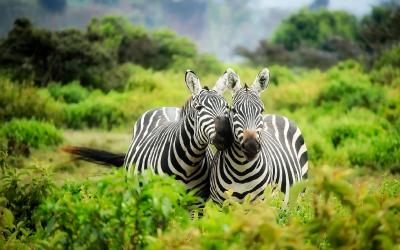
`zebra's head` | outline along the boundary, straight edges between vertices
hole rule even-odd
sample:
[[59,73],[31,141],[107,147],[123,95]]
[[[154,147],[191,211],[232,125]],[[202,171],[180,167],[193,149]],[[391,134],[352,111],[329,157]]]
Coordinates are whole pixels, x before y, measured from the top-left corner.
[[192,94],[191,108],[194,112],[195,130],[199,143],[204,145],[207,144],[214,144],[218,150],[223,150],[231,145],[232,141],[232,136],[230,131],[229,116],[229,106],[226,100],[221,95],[222,91],[217,88],[219,82],[227,79],[226,72],[218,81],[216,87],[211,90],[206,87],[202,88],[200,81],[196,74],[188,69],[185,76],[185,80],[188,88]]
[[261,150],[260,138],[261,132],[263,129],[263,117],[264,105],[260,98],[260,93],[265,90],[268,85],[269,79],[269,70],[266,68],[260,71],[251,87],[247,87],[246,84],[243,88],[240,84],[239,76],[237,81],[230,81],[227,86],[233,91],[233,102],[230,114],[230,120],[235,143],[239,145],[247,160],[253,160]]

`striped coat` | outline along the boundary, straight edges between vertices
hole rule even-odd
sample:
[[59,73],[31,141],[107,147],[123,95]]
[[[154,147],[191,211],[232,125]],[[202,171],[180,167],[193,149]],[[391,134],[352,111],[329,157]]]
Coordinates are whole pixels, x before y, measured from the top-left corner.
[[221,204],[226,198],[225,192],[229,190],[233,191],[232,198],[242,202],[246,195],[251,195],[252,200],[262,196],[267,185],[276,184],[285,195],[285,202],[288,201],[289,189],[291,185],[307,177],[308,167],[308,159],[306,146],[300,130],[296,124],[285,117],[277,115],[263,115],[264,106],[258,94],[268,86],[269,73],[266,69],[260,72],[251,88],[241,87],[239,77],[234,84],[229,86],[234,91],[232,108],[230,114],[230,119],[234,140],[232,146],[222,151],[217,152],[214,159],[210,179],[210,190],[212,199]]

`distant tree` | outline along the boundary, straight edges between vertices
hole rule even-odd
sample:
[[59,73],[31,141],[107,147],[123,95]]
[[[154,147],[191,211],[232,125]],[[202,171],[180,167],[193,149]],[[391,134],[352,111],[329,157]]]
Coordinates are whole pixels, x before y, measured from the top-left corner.
[[327,8],[329,5],[329,0],[315,0],[309,5],[309,9],[312,10],[317,10],[321,8]]
[[258,47],[253,52],[242,47],[237,49],[237,53],[247,58],[254,64],[276,63],[291,66],[296,66],[326,68],[334,65],[337,61],[352,58],[356,58],[360,53],[359,45],[355,41],[358,34],[358,23],[356,17],[345,12],[341,11],[329,11],[325,9],[320,9],[316,11],[311,11],[303,9],[285,19],[278,27],[273,37],[271,43],[265,40],[261,41]]
[[54,53],[50,54],[49,61],[52,63],[46,72],[51,75],[51,80],[66,83],[77,79],[84,85],[88,85],[97,87],[101,87],[104,73],[111,61],[111,58],[104,51],[90,43],[84,33],[75,29],[70,29],[55,33],[55,41],[56,47]]
[[152,66],[155,62],[159,49],[156,45],[147,34],[132,34],[123,36],[118,49],[118,62],[121,63],[130,62],[141,65],[148,68]]
[[46,58],[48,54],[53,48],[51,33],[43,30],[35,30],[28,18],[20,18],[15,20],[13,27],[6,38],[0,43],[0,64],[2,69],[9,71],[14,78],[18,80],[22,80],[34,77],[35,70],[32,61],[38,62],[45,65],[44,61],[39,59],[39,57]]
[[157,57],[154,60],[153,67],[156,69],[163,69],[168,67],[173,61],[174,57],[183,57],[192,58],[197,55],[197,50],[196,46],[192,41],[187,38],[178,36],[175,32],[165,29],[157,30],[152,32],[151,36],[158,49]]
[[66,8],[67,4],[67,0],[38,0],[40,6],[49,12],[53,13],[57,13],[64,12]]
[[303,44],[307,45],[314,48],[321,48],[326,41],[332,37],[339,36],[345,39],[354,40],[357,35],[358,29],[358,25],[356,17],[344,11],[330,11],[323,9],[316,11],[308,11],[304,9],[299,12],[290,16],[282,22],[280,26],[277,29],[272,40],[274,44],[282,44],[289,50],[294,50]]
[[357,35],[357,25],[358,25],[356,17],[343,11],[330,11],[323,9],[316,11],[308,11],[304,9],[299,12],[290,16],[282,22],[282,23],[277,29],[272,40],[276,44],[282,44],[289,50],[297,49],[300,45],[304,44],[311,47],[317,48],[321,48],[326,41],[332,37],[339,36],[347,39],[354,40]]
[[363,45],[367,52],[371,54],[375,57],[380,54],[383,49],[389,48],[393,44],[400,41],[400,8],[399,4],[393,4],[386,4],[381,6],[377,6],[373,8],[371,14],[366,16],[362,19],[361,24],[359,40]]
[[53,32],[42,29],[34,28],[29,20],[25,18],[21,18],[16,20],[13,28],[5,39],[0,43],[0,67],[10,72],[13,77],[18,80],[24,80],[31,77],[37,85],[46,85],[51,81],[58,81],[64,83],[77,79],[84,85],[98,86],[101,82],[103,73],[111,59],[101,49],[91,45],[86,36],[80,30],[68,30],[57,32]]
[[290,66],[296,65],[294,54],[289,51],[281,44],[272,44],[266,40],[262,40],[254,51],[249,50],[244,47],[239,47],[235,49],[237,54],[245,57],[250,60],[253,64],[258,65],[263,65],[271,63],[284,64]]

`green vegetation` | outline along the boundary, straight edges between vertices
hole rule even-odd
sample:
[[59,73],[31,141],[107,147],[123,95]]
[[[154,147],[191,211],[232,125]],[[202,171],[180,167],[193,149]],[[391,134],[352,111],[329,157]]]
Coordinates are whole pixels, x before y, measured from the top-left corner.
[[[251,83],[259,69],[248,65],[225,65],[210,55],[198,53],[194,43],[167,30],[147,30],[119,17],[107,17],[91,20],[85,31],[72,30],[52,31],[36,28],[26,19],[17,19],[10,34],[0,41],[0,200],[0,249],[91,249],[95,248],[130,249],[394,249],[400,248],[400,61],[400,49],[393,22],[398,16],[398,9],[391,10],[389,16],[387,7],[379,7],[361,21],[346,13],[322,10],[315,12],[301,11],[285,20],[271,42],[263,42],[256,53],[250,54],[253,63],[269,67],[271,74],[271,85],[261,96],[267,113],[285,115],[297,123],[303,132],[310,157],[309,180],[292,188],[289,206],[282,205],[282,194],[267,189],[264,201],[237,203],[229,200],[221,207],[187,193],[182,184],[168,177],[148,173],[138,176],[126,176],[123,170],[113,170],[88,163],[71,161],[69,157],[53,148],[61,144],[93,147],[122,153],[129,145],[133,122],[146,110],[163,106],[181,106],[190,95],[184,86],[184,72],[189,67],[198,73],[204,86],[211,87],[228,66],[234,68],[243,82]],[[381,31],[364,43],[360,39],[376,29],[390,31],[393,36]],[[333,61],[321,61],[319,57],[306,56],[313,54],[327,56],[335,56]],[[356,52],[342,50],[354,46],[358,48]],[[333,47],[333,41],[341,41],[341,47]],[[307,69],[316,65],[327,70]],[[276,57],[272,60],[265,60],[265,54]],[[358,60],[361,54],[365,60]]]
[[355,166],[368,167],[375,169],[386,169],[395,172],[399,171],[400,161],[399,104],[397,100],[399,96],[397,87],[386,87],[382,83],[373,81],[372,75],[365,72],[362,65],[353,61],[348,61],[339,64],[324,73],[318,71],[308,72],[296,78],[294,83],[281,83],[277,86],[272,85],[262,96],[268,113],[283,113],[298,123],[304,134],[312,161],[318,165],[324,164],[353,167]]
[[[307,183],[300,183],[292,189],[292,200],[288,207],[282,209],[282,194],[266,190],[266,199],[252,204],[246,202],[240,205],[228,199],[222,208],[211,202],[206,202],[202,217],[198,217],[194,205],[200,201],[191,194],[187,194],[182,184],[170,178],[153,175],[149,173],[138,176],[126,177],[122,170],[104,176],[96,182],[68,183],[61,187],[54,186],[46,170],[42,170],[27,184],[23,183],[32,177],[25,172],[17,173],[13,170],[6,168],[1,178],[0,195],[0,248],[90,248],[105,247],[116,249],[123,247],[129,249],[141,248],[154,249],[191,249],[262,248],[325,249],[344,248],[367,249],[394,249],[400,245],[399,239],[400,183],[398,179],[390,177],[379,183],[371,182],[372,178],[359,179],[358,184],[350,184],[349,180],[356,177],[341,169],[334,170],[325,167],[316,171]],[[295,201],[298,195],[305,186],[307,190]]]
[[77,79],[84,87],[100,88],[107,91],[112,89],[117,90],[122,90],[130,75],[124,74],[125,63],[131,63],[156,70],[171,69],[182,71],[180,65],[197,66],[199,72],[206,72],[213,67],[213,72],[222,68],[220,63],[212,56],[199,54],[194,43],[185,37],[181,37],[169,30],[155,30],[150,32],[140,26],[134,26],[127,20],[120,17],[107,16],[101,19],[92,19],[85,32],[74,29],[69,29],[61,31],[51,31],[34,27],[28,19],[22,18],[15,20],[13,28],[5,39],[0,41],[0,64],[3,74],[9,75],[14,80],[19,82],[31,81],[38,86],[45,86],[52,82],[59,82],[64,85]]
[[237,53],[247,58],[250,63],[254,65],[261,65],[275,63],[287,65],[292,67],[296,66],[314,68],[326,69],[334,65],[340,61],[351,59],[357,59],[361,61],[366,65],[370,67],[379,56],[388,48],[400,41],[400,30],[397,24],[400,19],[400,5],[394,3],[373,7],[371,13],[359,20],[354,16],[346,12],[340,11],[329,11],[325,9],[321,9],[314,11],[303,9],[285,19],[279,26],[270,40],[262,40],[257,48],[253,52],[244,47],[237,48]]
[[0,130],[0,137],[7,141],[7,150],[11,153],[21,153],[29,155],[29,149],[34,148],[48,147],[50,146],[59,145],[63,141],[62,132],[56,129],[52,124],[45,122],[39,122],[34,120],[30,120],[22,119],[21,120],[15,119],[3,125]]
[[272,39],[273,43],[277,44],[281,44],[287,49],[292,51],[299,48],[302,42],[314,48],[322,48],[328,40],[335,36],[339,36],[345,39],[354,40],[357,36],[357,21],[355,17],[343,11],[329,11],[325,9],[321,9],[317,11],[308,11],[303,9],[298,13],[290,16],[281,23],[274,35]]
[[60,101],[64,101],[67,103],[77,103],[82,101],[89,96],[89,91],[85,88],[81,86],[79,82],[75,81],[68,84],[63,86],[64,85],[53,83],[55,84],[49,84],[48,89],[49,92],[51,96],[55,99]]

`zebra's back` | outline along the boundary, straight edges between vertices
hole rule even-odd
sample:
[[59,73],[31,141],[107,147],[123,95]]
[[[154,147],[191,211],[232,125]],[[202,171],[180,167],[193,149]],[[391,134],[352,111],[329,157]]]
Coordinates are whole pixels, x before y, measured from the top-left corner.
[[141,115],[134,125],[133,136],[133,140],[140,140],[150,133],[155,129],[168,124],[179,120],[181,109],[174,107],[162,107],[164,108],[159,108],[148,111]]
[[307,150],[302,133],[297,125],[286,117],[278,115],[265,115],[263,119],[264,121],[264,132],[262,138],[263,151],[267,152],[267,158],[272,175],[272,182],[278,185],[284,193],[288,193],[290,186],[299,181],[307,177],[308,169],[308,155]]

